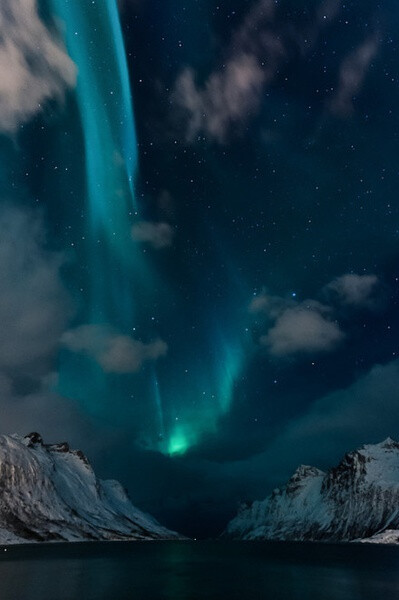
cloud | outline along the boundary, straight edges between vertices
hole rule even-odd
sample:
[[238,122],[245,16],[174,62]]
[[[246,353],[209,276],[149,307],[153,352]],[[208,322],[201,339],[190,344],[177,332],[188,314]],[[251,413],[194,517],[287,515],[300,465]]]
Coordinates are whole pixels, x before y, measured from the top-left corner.
[[337,16],[341,0],[327,0],[319,5],[315,11],[313,22],[301,28],[292,26],[292,22],[278,22],[276,17],[277,3],[272,0],[259,0],[253,6],[239,29],[234,34],[225,56],[220,59],[221,66],[214,70],[204,82],[200,82],[194,70],[187,66],[177,78],[171,98],[173,107],[182,115],[186,125],[186,140],[191,143],[201,134],[223,144],[231,133],[241,128],[259,111],[266,86],[271,83],[283,64],[292,54],[293,48],[302,53],[308,53],[321,30]]
[[199,89],[195,81],[195,72],[191,69],[186,69],[177,79],[174,100],[180,107],[184,108],[187,114],[187,140],[192,141],[201,131],[220,142],[224,141],[229,130],[235,123],[239,124],[245,115],[247,116],[256,112],[262,96],[262,89],[266,79],[265,75],[254,56],[243,53],[228,62],[223,73],[214,73],[206,83],[204,89]]
[[61,335],[71,314],[71,304],[60,277],[60,270],[64,260],[62,255],[45,250],[45,240],[44,229],[40,214],[10,206],[3,206],[0,211],[0,371],[38,375],[45,373],[49,369]]
[[63,98],[65,89],[74,85],[76,77],[76,68],[59,41],[40,19],[36,0],[2,0],[0,4],[0,28],[1,32],[0,47],[0,131],[9,134],[14,133],[20,125],[28,121],[35,115],[40,112],[49,100]]
[[348,56],[343,62],[340,69],[338,88],[336,93],[329,105],[330,111],[337,116],[344,117],[350,116],[354,110],[353,102],[354,98],[360,91],[373,59],[376,55],[378,50],[378,40],[375,34],[369,37]]
[[93,429],[88,420],[71,400],[67,400],[48,390],[45,380],[34,392],[20,394],[15,391],[13,381],[0,372],[0,433],[8,434],[13,433],[25,435],[32,431],[39,431],[43,436],[45,441],[56,442],[67,440],[72,444],[80,445],[84,440],[88,447],[93,437]]
[[47,249],[43,222],[41,213],[2,203],[0,210],[0,426],[0,432],[25,434],[33,430],[39,430],[48,438],[58,440],[69,439],[74,443],[84,440],[89,428],[85,418],[73,403],[50,391],[54,387],[56,376],[53,375],[54,361],[59,345],[60,337],[73,313],[71,301],[64,287],[60,273],[64,260],[63,256]]
[[279,36],[270,28],[274,13],[274,3],[269,0],[261,0],[251,10],[240,29],[233,37],[230,49],[222,68],[213,72],[202,86],[197,85],[195,72],[190,68],[186,68],[177,79],[172,100],[183,112],[187,120],[187,140],[191,141],[201,132],[222,143],[231,129],[246,120],[258,110],[263,94],[263,88],[274,76],[277,65],[284,55],[284,48]]
[[95,359],[105,372],[125,374],[138,372],[145,362],[155,360],[166,355],[168,348],[166,343],[159,339],[147,344],[134,339],[129,336],[120,334],[105,325],[83,325],[64,333],[61,340],[64,345],[72,351],[83,353]]
[[349,273],[336,278],[324,287],[321,294],[324,298],[324,303],[311,299],[300,302],[292,298],[286,298],[269,294],[265,289],[251,300],[248,309],[250,314],[263,320],[263,326],[267,328],[267,332],[259,337],[260,346],[265,347],[272,356],[281,357],[304,353],[325,352],[334,350],[346,337],[336,319],[336,315],[345,316],[345,308],[349,307],[359,309],[376,310],[381,304],[382,299],[380,282],[376,274],[364,275]]
[[261,336],[260,343],[267,348],[270,354],[277,357],[287,356],[302,353],[325,352],[333,350],[345,337],[338,324],[330,319],[330,308],[314,301],[305,301],[294,306],[286,308],[277,318],[274,324],[265,335]]
[[132,237],[134,241],[149,244],[155,249],[162,249],[172,245],[174,236],[174,229],[169,224],[162,222],[141,221],[133,225],[132,230]]
[[288,300],[281,297],[268,294],[265,289],[262,293],[254,297],[251,301],[249,307],[249,312],[254,315],[260,315],[271,319],[275,319],[286,309],[291,306],[296,306],[297,303],[293,300]]
[[375,295],[379,288],[380,284],[378,277],[374,274],[368,275],[346,274],[335,279],[325,287],[325,291],[336,297],[341,304],[356,307],[361,307],[372,308],[376,306],[376,299]]
[[300,463],[313,464],[317,466],[328,466],[343,453],[366,443],[375,443],[389,436],[398,438],[396,425],[399,417],[398,393],[399,385],[399,361],[395,360],[385,365],[376,365],[368,372],[360,377],[348,387],[329,394],[316,401],[303,416],[292,421],[281,432],[260,459],[262,463],[266,462],[276,468],[276,476],[282,477],[282,471],[286,470],[287,474]]

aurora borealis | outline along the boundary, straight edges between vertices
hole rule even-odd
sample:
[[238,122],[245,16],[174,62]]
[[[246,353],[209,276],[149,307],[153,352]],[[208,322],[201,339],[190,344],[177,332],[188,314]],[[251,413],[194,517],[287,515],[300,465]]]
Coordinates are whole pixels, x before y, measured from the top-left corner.
[[[138,329],[143,337],[158,335],[156,317],[148,314],[145,304],[158,302],[161,273],[156,264],[151,264],[140,245],[147,237],[140,238],[140,232],[149,231],[149,243],[158,248],[153,236],[162,228],[171,231],[170,244],[173,238],[173,227],[166,223],[141,220],[146,203],[137,198],[136,186],[140,178],[137,162],[137,152],[132,100],[124,46],[115,2],[73,4],[63,1],[54,3],[55,16],[63,23],[68,51],[77,68],[76,98],[84,141],[86,191],[83,260],[88,266],[89,287],[84,304],[88,322],[94,327],[103,326],[116,328],[119,335],[134,337]],[[140,432],[144,444],[170,455],[181,454],[197,442],[203,433],[214,431],[219,417],[228,410],[235,376],[239,373],[241,358],[238,338],[230,341],[215,321],[210,336],[203,343],[222,356],[198,367],[191,380],[179,382],[179,395],[190,399],[182,404],[174,400],[175,389],[161,381],[155,365],[142,374],[143,381],[137,386],[136,377],[122,383],[121,397],[136,389],[147,398],[143,407],[144,417],[150,424]],[[64,353],[60,367],[60,392],[79,398],[96,412],[102,413],[115,384],[102,372],[93,372],[88,382],[86,375],[81,379],[82,364],[74,365],[74,359]],[[165,293],[173,298],[173,290],[166,289]],[[92,369],[94,365],[88,364],[85,369]]]
[[398,315],[398,154],[397,7],[391,0],[382,7],[372,2],[235,0],[225,4],[210,0],[39,0],[6,0],[0,14],[8,32],[0,48],[0,86],[0,184],[3,201],[0,217],[0,269],[3,274],[0,319],[7,324],[0,339],[0,382],[4,432],[39,429],[46,438],[64,437],[85,450],[100,473],[117,477],[127,486],[135,503],[185,534],[202,536],[219,532],[239,501],[263,496],[302,461],[322,467],[333,463],[345,450],[399,433]]

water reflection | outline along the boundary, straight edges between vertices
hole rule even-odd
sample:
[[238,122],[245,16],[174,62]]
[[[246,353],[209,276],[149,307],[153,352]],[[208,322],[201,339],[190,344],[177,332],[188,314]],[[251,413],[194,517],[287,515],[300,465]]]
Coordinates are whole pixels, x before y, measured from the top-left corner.
[[148,543],[37,546],[9,549],[7,553],[0,552],[0,600],[223,600],[321,600],[371,600],[399,597],[399,548],[348,545],[344,546],[206,542],[200,543],[170,542]]

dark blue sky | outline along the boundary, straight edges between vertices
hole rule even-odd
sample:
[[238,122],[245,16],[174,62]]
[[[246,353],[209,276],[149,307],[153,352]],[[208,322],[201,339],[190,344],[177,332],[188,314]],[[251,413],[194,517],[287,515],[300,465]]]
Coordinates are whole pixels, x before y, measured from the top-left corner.
[[[0,374],[4,374],[3,430],[40,428],[46,435],[67,437],[87,451],[101,475],[119,478],[129,489],[133,500],[168,525],[196,537],[220,533],[239,501],[261,497],[287,477],[300,461],[326,467],[353,446],[399,435],[398,260],[398,9],[395,3],[243,0],[231,1],[124,0],[119,7],[120,29],[114,1],[70,3],[53,0],[42,3],[31,28],[42,27],[55,46],[38,56],[17,28],[24,9],[14,3],[9,38],[27,59],[33,103],[24,102],[24,86],[0,84],[1,150],[3,158],[0,263],[5,273],[0,318],[19,323],[0,339]],[[67,46],[59,47],[55,22]],[[10,257],[13,252],[22,257],[16,266]],[[15,280],[22,278],[28,283],[20,289]],[[6,346],[16,349],[8,359]]]

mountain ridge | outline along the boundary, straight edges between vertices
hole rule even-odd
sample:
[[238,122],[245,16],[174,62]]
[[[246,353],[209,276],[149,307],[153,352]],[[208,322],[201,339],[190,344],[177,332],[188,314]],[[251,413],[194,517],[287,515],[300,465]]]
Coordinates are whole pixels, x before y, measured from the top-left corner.
[[316,541],[340,542],[345,541],[367,541],[379,543],[393,543],[396,533],[399,540],[399,501],[399,443],[390,437],[378,444],[367,444],[356,450],[346,453],[338,465],[325,472],[315,467],[300,465],[285,485],[276,489],[264,500],[241,506],[236,517],[229,522],[222,537],[247,540]]
[[72,450],[67,443],[45,444],[39,433],[32,433],[24,437],[17,435],[0,435],[0,544],[48,541],[145,540],[168,539],[178,539],[180,535],[165,528],[149,515],[134,507],[120,483],[113,480],[102,480],[97,478],[86,456],[79,450]]

